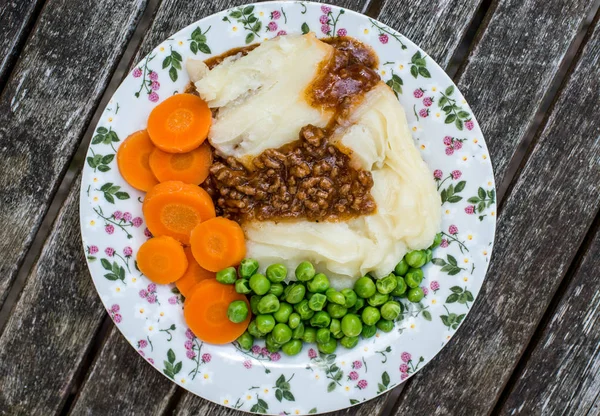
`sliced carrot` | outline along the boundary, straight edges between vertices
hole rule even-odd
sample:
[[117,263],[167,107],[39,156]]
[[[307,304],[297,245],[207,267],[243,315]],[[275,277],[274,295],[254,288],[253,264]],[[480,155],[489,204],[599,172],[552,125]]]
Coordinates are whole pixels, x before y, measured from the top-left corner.
[[172,283],[182,277],[188,266],[188,261],[181,244],[176,240],[167,236],[158,236],[147,241],[140,247],[136,258],[138,267],[143,274],[155,283],[162,284]]
[[117,163],[119,170],[125,181],[135,188],[143,191],[147,191],[157,184],[158,181],[151,170],[149,164],[149,156],[155,148],[146,130],[142,130],[134,133],[127,137],[120,146],[117,153]]
[[196,149],[186,153],[167,153],[157,148],[150,154],[149,164],[152,171],[157,179],[161,182],[173,180],[181,181],[185,183],[199,185],[209,176],[209,169],[212,163],[212,152],[208,144],[205,143]]
[[190,296],[198,283],[204,280],[215,278],[215,273],[204,269],[200,266],[194,258],[190,248],[186,247],[184,249],[188,262],[188,268],[182,277],[175,282],[175,284],[180,293],[187,298]]
[[205,190],[195,185],[188,184],[178,181],[169,181],[158,184],[146,194],[142,207],[147,227],[154,236],[168,235],[187,245],[191,231],[202,221],[215,217],[215,209],[212,199]]
[[173,95],[155,107],[150,114],[147,127],[149,135],[155,146],[166,152],[173,153],[179,153],[188,152],[200,146],[206,138],[212,121],[212,114],[206,102],[196,95],[182,93]]
[[192,252],[200,266],[210,271],[217,272],[223,269],[237,264],[245,257],[246,249],[243,231],[238,223],[222,217],[217,217],[198,224],[191,232],[190,240]]
[[184,302],[184,317],[188,326],[195,335],[203,341],[214,344],[226,344],[235,340],[244,333],[251,319],[251,312],[245,321],[236,324],[230,321],[227,316],[227,310],[231,302],[238,300],[245,301],[250,311],[250,306],[246,296],[237,293],[233,285],[225,285],[211,279],[200,282],[190,297]]

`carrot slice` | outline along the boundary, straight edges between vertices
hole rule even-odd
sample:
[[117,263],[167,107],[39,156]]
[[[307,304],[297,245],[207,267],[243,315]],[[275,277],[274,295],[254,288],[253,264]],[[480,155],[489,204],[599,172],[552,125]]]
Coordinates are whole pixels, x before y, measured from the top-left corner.
[[197,263],[193,256],[190,247],[183,248],[188,261],[188,268],[182,277],[175,282],[175,284],[180,293],[187,298],[190,296],[195,289],[198,283],[204,280],[215,278],[215,273],[204,269]]
[[212,163],[212,153],[210,147],[205,143],[196,149],[186,153],[167,153],[157,148],[150,154],[149,164],[152,171],[158,180],[162,182],[173,180],[181,181],[185,183],[199,185],[209,176],[209,169]]
[[188,266],[188,260],[180,243],[176,240],[167,236],[161,237],[155,237],[147,241],[140,247],[136,258],[138,267],[143,274],[155,283],[163,284],[171,283],[182,277]]
[[206,138],[212,121],[211,112],[206,102],[196,95],[182,93],[173,95],[155,107],[150,114],[147,127],[149,135],[155,146],[166,152],[173,153],[181,153],[190,151],[200,146]]
[[195,185],[188,184],[178,181],[169,181],[158,184],[146,194],[142,207],[147,227],[154,236],[168,235],[187,245],[191,230],[203,221],[215,217],[215,209],[212,199],[205,190]]
[[158,182],[150,168],[149,163],[149,156],[155,148],[146,130],[142,130],[134,133],[127,137],[120,146],[117,153],[117,163],[119,170],[125,181],[133,187],[142,191],[147,191],[157,184]]
[[190,240],[192,252],[200,266],[210,271],[216,272],[239,263],[244,258],[246,253],[246,249],[243,231],[238,223],[222,217],[217,217],[201,223],[194,228],[191,233]]
[[251,313],[249,312],[245,321],[236,324],[230,321],[227,316],[227,311],[229,304],[233,301],[240,300],[245,301],[250,311],[250,305],[245,295],[237,293],[233,285],[225,285],[211,279],[200,282],[190,297],[185,299],[184,308],[184,317],[188,326],[195,335],[203,341],[214,344],[226,344],[235,340],[244,333],[251,319]]

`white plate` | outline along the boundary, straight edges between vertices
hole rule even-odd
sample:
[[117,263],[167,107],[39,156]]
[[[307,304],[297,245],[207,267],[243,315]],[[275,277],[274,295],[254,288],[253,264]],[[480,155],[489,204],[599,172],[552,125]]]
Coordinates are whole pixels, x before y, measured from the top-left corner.
[[[82,182],[80,208],[83,241],[91,274],[101,299],[121,332],[146,360],[179,385],[206,399],[241,410],[273,414],[297,414],[329,412],[368,400],[401,383],[429,362],[451,338],[471,307],[481,287],[490,260],[495,228],[495,188],[491,162],[481,131],[468,105],[449,77],[425,52],[391,28],[363,15],[336,7],[306,2],[269,2],[227,10],[193,23],[156,47],[125,79],[104,111],[89,149]],[[188,57],[204,59],[232,48],[271,38],[279,34],[303,33],[310,29],[320,36],[351,35],[372,46],[380,57],[380,74],[396,92],[406,112],[415,142],[434,175],[443,200],[443,244],[434,251],[434,263],[426,266],[423,287],[427,294],[420,304],[406,304],[408,311],[392,333],[379,333],[350,351],[340,347],[333,356],[318,355],[315,346],[305,345],[301,354],[292,358],[267,352],[260,342],[248,353],[233,345],[217,346],[202,343],[188,331],[183,318],[181,298],[171,286],[155,286],[137,270],[134,261],[137,249],[149,237],[142,219],[141,202],[144,195],[130,187],[120,176],[114,156],[122,140],[130,134],[145,127],[150,110],[163,99],[183,90],[189,80],[182,65]]]

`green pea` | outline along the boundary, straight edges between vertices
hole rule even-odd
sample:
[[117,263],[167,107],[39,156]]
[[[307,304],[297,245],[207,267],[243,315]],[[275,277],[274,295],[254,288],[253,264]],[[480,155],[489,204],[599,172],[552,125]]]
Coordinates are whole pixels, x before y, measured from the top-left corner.
[[390,332],[393,330],[394,326],[394,322],[389,320],[381,319],[376,325],[378,329],[379,329],[384,332]]
[[221,270],[220,271],[216,273],[216,280],[219,282],[223,284],[234,284],[237,278],[237,274],[236,271],[234,267],[228,267],[228,268]]
[[368,298],[373,295],[376,291],[376,286],[372,279],[367,276],[363,276],[356,281],[354,285],[354,290],[357,295],[362,298]]
[[242,349],[247,351],[251,349],[254,343],[254,339],[252,335],[250,335],[246,330],[237,340],[237,341],[239,345]]
[[393,274],[389,274],[389,275],[381,279],[377,280],[376,285],[376,287],[379,293],[385,294],[389,294],[390,293],[396,288],[397,284],[396,276]]
[[289,318],[293,311],[293,307],[292,306],[285,302],[281,302],[279,308],[273,315],[275,320],[280,323],[287,323]]
[[292,313],[289,317],[288,324],[292,330],[298,327],[301,322],[302,322],[301,317],[298,313]]
[[383,304],[389,300],[389,295],[387,294],[382,294],[378,292],[374,294],[374,295],[367,299],[367,303],[372,306],[378,306]]
[[269,314],[277,311],[280,307],[280,303],[278,299],[275,295],[271,294],[266,294],[268,295],[263,296],[259,302],[257,308],[260,314]]
[[271,332],[275,326],[275,320],[272,315],[264,314],[256,316],[255,320],[257,328],[261,333],[267,334]]
[[427,249],[426,252],[426,263],[427,263],[431,262],[433,255],[433,253],[431,249]]
[[291,304],[296,304],[302,301],[305,295],[306,290],[304,285],[297,283],[296,284],[292,284],[290,289],[286,297],[286,301]]
[[327,299],[329,302],[343,306],[345,305],[346,300],[344,296],[341,292],[339,292],[332,288],[331,288],[326,291],[326,295]]
[[287,276],[287,269],[284,265],[280,264],[273,264],[268,266],[266,270],[266,275],[269,280],[274,283],[282,282]]
[[249,285],[249,281],[246,279],[238,279],[235,283],[235,289],[237,293],[244,294],[248,294],[252,292],[252,290]]
[[278,298],[283,294],[284,287],[283,286],[281,283],[271,283],[270,288],[268,293],[271,294],[272,294]]
[[250,302],[251,310],[254,315],[258,315],[259,314],[258,307],[258,303],[260,302],[261,296],[256,295],[252,295],[250,299]]
[[413,288],[418,287],[422,281],[424,276],[422,269],[418,268],[410,268],[404,279],[408,287]]
[[359,340],[358,336],[353,337],[349,337],[345,336],[340,340],[340,344],[344,347],[348,349],[354,348],[357,344],[358,344]]
[[302,349],[302,343],[303,342],[298,339],[294,339],[282,345],[281,349],[283,353],[289,356],[294,356],[298,354],[299,354]]
[[249,334],[257,338],[264,338],[266,335],[266,333],[261,332],[258,328],[255,320],[252,320],[249,325],[247,330]]
[[354,306],[347,311],[350,313],[357,313],[362,309],[365,304],[365,300],[363,298],[359,297],[358,297],[356,302]]
[[271,333],[273,337],[274,341],[280,344],[283,344],[289,341],[292,337],[292,329],[288,325],[281,323],[276,324]]
[[430,245],[430,249],[433,249],[437,247],[441,244],[442,238],[442,233],[438,233],[435,237],[431,246]]
[[312,343],[316,342],[316,337],[317,331],[315,328],[309,327],[305,327],[304,332],[302,339],[304,342],[308,343]]
[[313,293],[311,297],[308,302],[308,305],[311,310],[316,311],[321,311],[325,305],[327,301],[327,297],[324,295],[320,293]]
[[243,259],[240,263],[238,268],[239,276],[242,278],[248,279],[256,273],[259,267],[259,265],[257,261],[253,259]]
[[308,302],[308,300],[304,299],[299,303],[294,306],[294,309],[299,315],[302,320],[306,320],[310,319],[314,315],[314,311],[310,309]]
[[[279,301],[284,301],[286,296],[287,296],[286,289],[290,286],[284,282],[282,282],[278,284],[281,284],[282,286],[282,293],[277,297],[281,300]],[[274,285],[277,285],[277,283],[272,283],[272,287]],[[289,289],[288,292],[289,294]]]
[[422,289],[419,287],[415,287],[417,288],[411,288],[408,292],[407,297],[410,302],[416,303],[420,302],[423,298],[424,297],[424,293]]
[[228,307],[227,314],[229,320],[234,323],[241,323],[247,318],[248,314],[248,307],[245,301],[241,300],[237,300],[230,303]]
[[363,329],[361,333],[362,337],[366,339],[371,337],[375,335],[377,331],[377,327],[374,325],[363,325]]
[[317,293],[324,293],[330,286],[329,280],[325,274],[321,273],[315,275],[313,279],[307,282],[307,287],[310,292]]
[[337,318],[337,319],[341,318],[346,314],[348,310],[343,306],[336,304],[332,303],[328,303],[330,304],[327,304],[327,311],[332,318]]
[[356,303],[358,298],[356,294],[353,289],[347,288],[341,291],[345,298],[345,304],[343,305],[347,308],[352,308]]
[[403,295],[406,291],[407,289],[407,285],[404,278],[401,276],[396,276],[397,285],[396,287],[391,293],[392,296],[399,296]]
[[292,285],[290,284],[291,285],[284,286],[284,291],[282,296],[284,300],[292,289]]
[[408,270],[409,268],[409,266],[405,259],[403,259],[395,266],[394,273],[399,276],[404,276]]
[[270,283],[268,279],[264,275],[257,273],[252,276],[249,281],[249,284],[252,290],[258,295],[264,295],[269,291],[270,287]]
[[337,319],[331,319],[331,322],[329,327],[331,334],[335,337],[337,337],[340,333],[343,337],[343,334],[341,330],[341,322]]
[[275,340],[272,334],[268,334],[265,342],[267,350],[272,353],[278,352],[281,348],[281,344],[275,341]]
[[345,336],[352,337],[356,337],[361,333],[362,329],[362,324],[360,319],[357,315],[353,314],[347,314],[342,318],[341,323],[341,329]]
[[320,352],[324,354],[333,354],[337,348],[337,340],[333,338],[330,338],[327,342],[323,343],[317,343],[317,347]]
[[415,250],[406,254],[405,259],[409,266],[416,268],[422,267],[426,262],[426,258],[427,256],[425,251],[423,250]]
[[316,335],[316,339],[317,343],[326,343],[330,340],[331,336],[331,331],[327,328],[320,328],[319,330],[318,328]]
[[302,339],[305,330],[305,326],[301,321],[298,326],[294,329],[293,328],[292,337],[294,339]]
[[311,263],[307,261],[302,261],[297,267],[295,271],[295,275],[298,281],[309,281],[314,278],[316,273],[314,267]]
[[327,312],[323,311],[318,311],[320,312],[316,312],[314,316],[310,319],[310,322],[311,326],[321,328],[329,327],[330,321],[331,323],[331,318],[329,314]]
[[402,310],[401,304],[395,301],[388,301],[382,306],[380,311],[381,313],[381,317],[387,320],[394,321],[401,314]]
[[375,325],[380,318],[381,317],[379,309],[376,308],[371,306],[368,306],[363,309],[361,317],[362,317],[362,321],[367,325],[371,326]]

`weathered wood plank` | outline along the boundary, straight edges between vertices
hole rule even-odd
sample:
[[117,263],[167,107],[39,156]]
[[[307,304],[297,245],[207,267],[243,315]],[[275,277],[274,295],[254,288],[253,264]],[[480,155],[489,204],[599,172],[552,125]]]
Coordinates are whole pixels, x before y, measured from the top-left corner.
[[582,416],[598,413],[600,406],[598,395],[600,388],[600,293],[598,289],[598,272],[600,268],[600,232],[597,230],[592,243],[563,295],[547,327],[543,329],[539,340],[510,394],[499,413],[509,415],[575,415]]
[[382,22],[397,30],[419,46],[444,68],[447,68],[461,41],[464,37],[473,19],[482,0],[427,1],[411,0],[386,0],[378,19]]
[[168,406],[169,400],[175,391],[177,386],[164,376],[160,374],[142,359],[138,355],[117,329],[113,326],[105,344],[86,380],[86,387],[81,393],[69,415],[112,415],[148,414],[157,415],[162,414]]
[[80,180],[78,179],[55,223],[48,239],[16,305],[0,338],[0,413],[9,415],[22,414],[53,414],[60,410],[70,390],[70,385],[105,314],[104,309],[95,292],[92,280],[88,276],[86,261],[81,246],[78,209]]
[[68,163],[72,156],[134,28],[148,0],[84,0],[50,0],[46,5],[0,99],[0,201],[0,227],[4,232],[0,244],[0,302],[1,306],[21,264]]
[[11,68],[18,56],[20,48],[26,37],[35,17],[36,11],[44,1],[42,0],[24,0],[20,1],[2,0],[0,3],[0,92],[5,82]]
[[[503,387],[528,343],[600,207],[600,196],[597,186],[600,181],[600,125],[597,119],[589,116],[590,109],[600,108],[599,79],[594,75],[600,58],[600,37],[597,32],[585,49],[578,64],[552,109],[548,120],[501,211],[493,261],[482,291],[467,320],[452,341],[407,387],[403,393],[396,413],[400,415],[421,414],[436,415],[461,414],[468,409],[469,414],[486,414],[492,410]],[[557,24],[567,17],[562,13]],[[448,387],[431,389],[434,385]],[[549,380],[537,380],[543,384]]]

